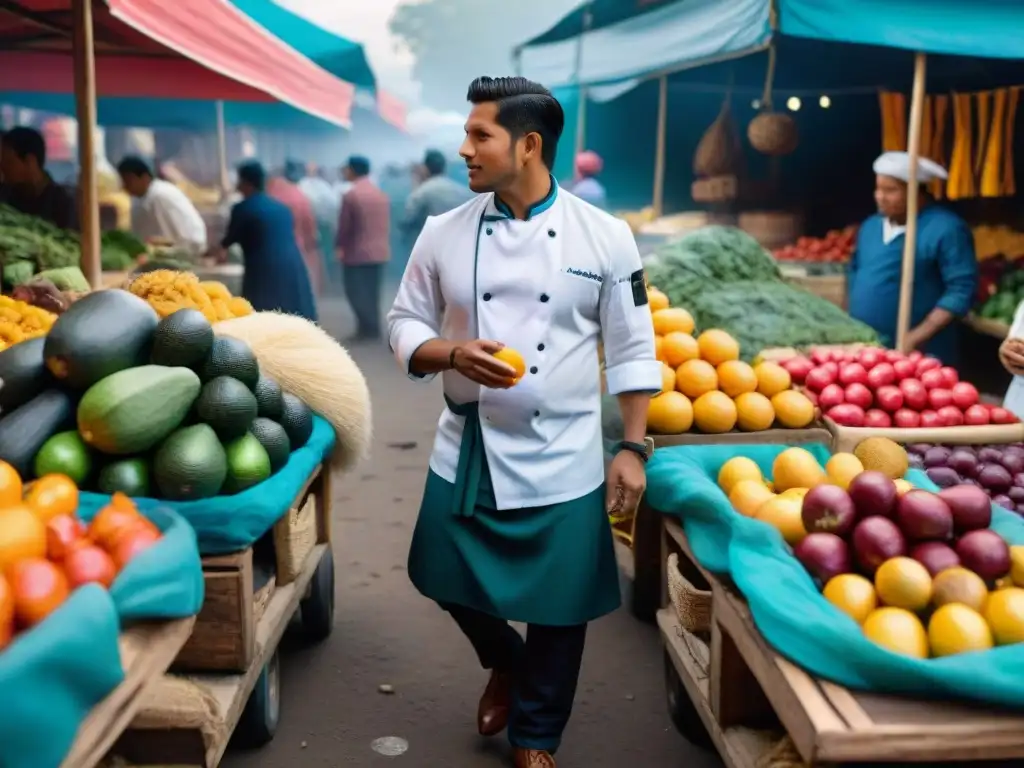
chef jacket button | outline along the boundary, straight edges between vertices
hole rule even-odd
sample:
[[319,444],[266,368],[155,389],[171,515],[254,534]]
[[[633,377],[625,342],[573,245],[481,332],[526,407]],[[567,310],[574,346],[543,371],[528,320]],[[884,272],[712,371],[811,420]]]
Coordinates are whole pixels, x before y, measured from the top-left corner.
[[547,233],[549,237],[553,238],[557,235],[554,229],[549,229]]
[[493,233],[493,229],[490,227],[489,227],[485,229],[487,235],[492,235]]
[[545,349],[545,345],[543,343],[539,343],[541,344],[538,344],[537,349],[538,351],[542,351]]
[[488,292],[483,294],[483,297],[482,297],[484,301],[489,301],[492,297],[491,293]]
[[530,372],[531,374],[535,374],[538,373],[538,368],[535,366],[534,366],[530,368]]
[[548,302],[550,297],[545,293],[546,294],[541,294],[540,299],[541,302],[544,303]]
[[540,412],[539,410],[535,410],[534,413],[534,417],[538,417],[540,416]]

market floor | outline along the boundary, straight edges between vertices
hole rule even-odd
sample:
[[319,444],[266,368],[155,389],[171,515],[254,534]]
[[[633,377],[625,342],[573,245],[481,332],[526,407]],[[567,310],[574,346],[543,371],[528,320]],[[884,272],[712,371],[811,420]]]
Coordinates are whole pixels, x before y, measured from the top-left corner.
[[[400,375],[386,349],[356,348],[352,352],[369,382],[373,396],[375,433],[372,461],[336,483],[333,514],[337,571],[337,612],[334,633],[324,644],[312,648],[284,647],[281,678],[281,720],[275,741],[257,752],[230,751],[222,764],[226,768],[303,768],[404,765],[414,768],[501,768],[507,764],[505,739],[482,740],[475,732],[475,708],[486,679],[469,646],[446,614],[414,591],[405,572],[406,555],[420,497],[435,421],[442,403],[439,385],[416,385]],[[705,768],[721,765],[717,757],[690,746],[672,727],[666,711],[661,648],[656,631],[622,610],[591,626],[575,710],[559,758],[559,765],[580,767]],[[342,305],[330,302],[322,308],[323,325],[343,338],[350,318]],[[374,741],[386,737],[399,737],[408,747],[399,757],[386,757],[373,750]],[[393,694],[380,693],[381,685],[392,686]]]

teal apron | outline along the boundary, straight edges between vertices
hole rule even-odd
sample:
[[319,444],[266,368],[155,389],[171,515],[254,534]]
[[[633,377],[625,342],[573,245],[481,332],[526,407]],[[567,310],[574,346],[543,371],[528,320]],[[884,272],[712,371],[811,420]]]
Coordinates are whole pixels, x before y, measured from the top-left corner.
[[[620,605],[619,577],[612,535],[605,508],[605,490],[603,485],[577,499],[550,505],[498,511],[491,482],[477,402],[458,404],[445,397],[449,410],[465,419],[455,482],[450,483],[429,471],[409,555],[408,570],[413,584],[425,596],[440,603],[453,603],[507,620],[549,626],[572,626],[586,623],[616,610]],[[493,217],[484,215],[478,227],[477,248],[483,222]]]

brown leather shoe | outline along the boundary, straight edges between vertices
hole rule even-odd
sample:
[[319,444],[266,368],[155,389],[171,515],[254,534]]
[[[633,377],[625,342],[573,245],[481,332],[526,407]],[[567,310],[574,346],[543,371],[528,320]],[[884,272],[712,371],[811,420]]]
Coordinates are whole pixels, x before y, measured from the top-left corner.
[[516,748],[514,752],[514,762],[515,768],[557,768],[556,763],[553,756],[548,751],[530,749]]
[[488,684],[480,700],[477,715],[478,732],[483,736],[493,736],[502,732],[507,726],[510,708],[511,679],[508,674],[492,670]]

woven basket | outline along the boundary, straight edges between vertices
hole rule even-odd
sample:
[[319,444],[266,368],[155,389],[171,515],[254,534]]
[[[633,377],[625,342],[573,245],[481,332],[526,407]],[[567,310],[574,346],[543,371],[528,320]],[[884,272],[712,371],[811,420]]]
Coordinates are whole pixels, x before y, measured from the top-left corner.
[[315,494],[310,493],[300,509],[293,508],[274,525],[274,542],[276,558],[276,583],[281,586],[291,583],[300,575],[306,563],[307,558],[315,546],[317,538],[316,501]]
[[801,757],[790,737],[786,735],[774,744],[770,749],[760,756],[756,763],[754,768],[806,768],[807,764]]
[[271,577],[265,585],[255,592],[253,599],[253,626],[258,625],[264,614],[274,594],[276,587],[276,579]]
[[756,116],[748,126],[747,133],[748,139],[753,147],[760,153],[771,156],[782,156],[790,154],[796,149],[799,143],[799,136],[796,122],[787,114],[776,112],[765,111]]
[[683,576],[679,569],[677,553],[673,553],[668,556],[667,568],[668,591],[681,627],[691,633],[708,632],[711,626],[712,592],[699,590]]

